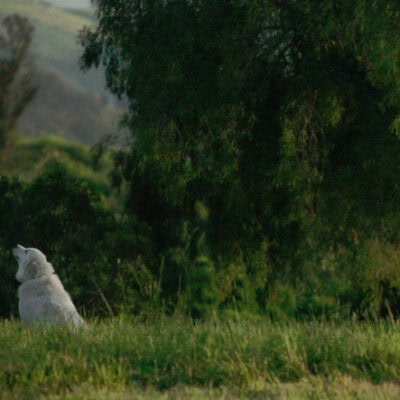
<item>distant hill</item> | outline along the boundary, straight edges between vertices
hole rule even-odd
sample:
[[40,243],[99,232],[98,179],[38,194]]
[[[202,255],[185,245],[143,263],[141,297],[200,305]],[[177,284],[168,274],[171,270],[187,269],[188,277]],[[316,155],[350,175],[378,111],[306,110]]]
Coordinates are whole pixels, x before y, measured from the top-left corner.
[[108,208],[115,210],[120,210],[123,203],[122,197],[123,193],[111,189],[110,172],[113,166],[112,157],[113,150],[108,150],[102,153],[102,157],[95,157],[93,151],[89,146],[70,142],[58,137],[52,136],[47,136],[34,139],[15,137],[13,143],[6,148],[0,151],[0,175],[11,177],[16,177],[24,182],[31,182],[37,178],[45,169],[51,163],[56,162],[62,165],[70,173],[77,177],[91,182],[95,184],[101,192],[103,199],[103,205]]
[[90,6],[90,0],[36,0],[40,2],[49,4],[53,6],[68,9],[77,9],[75,10],[88,9]]
[[76,11],[56,8],[46,4],[31,0],[0,0],[0,17],[15,13],[25,16],[29,19],[35,28],[34,37],[31,49],[37,64],[39,89],[36,97],[24,113],[20,121],[18,129],[23,136],[37,136],[44,132],[61,135],[66,138],[89,144],[95,143],[105,135],[116,130],[118,117],[121,111],[121,106],[105,89],[104,75],[102,71],[91,71],[87,73],[82,72],[79,67],[79,57],[83,51],[78,40],[78,32],[85,26],[94,25],[94,17],[89,9]]
[[69,142],[61,138],[53,136],[49,136],[35,139],[16,138],[12,145],[0,152],[0,175],[4,175],[12,177],[16,176],[23,181],[32,181],[43,172],[43,170],[49,162],[56,161],[74,173],[75,176],[93,181],[104,188],[108,188],[108,174],[112,166],[110,154],[105,154],[95,166],[94,164],[91,149],[87,146]]
[[120,115],[118,111],[107,104],[107,97],[100,93],[91,93],[77,90],[55,72],[42,70],[39,74],[38,79],[40,89],[32,103],[28,105],[26,110],[19,123],[19,128],[25,137],[36,137],[44,133],[56,135],[81,143],[92,144],[100,139],[106,134],[112,133],[116,128]]

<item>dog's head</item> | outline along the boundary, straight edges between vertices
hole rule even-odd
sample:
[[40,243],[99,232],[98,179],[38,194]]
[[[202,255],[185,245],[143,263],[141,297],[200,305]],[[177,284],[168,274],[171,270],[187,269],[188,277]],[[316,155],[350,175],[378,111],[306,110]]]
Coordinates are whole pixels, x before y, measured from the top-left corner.
[[26,248],[20,245],[17,245],[12,252],[18,263],[18,270],[16,275],[16,279],[21,283],[28,280],[37,278],[54,273],[54,269],[51,264],[47,262],[45,255],[39,250],[34,248]]

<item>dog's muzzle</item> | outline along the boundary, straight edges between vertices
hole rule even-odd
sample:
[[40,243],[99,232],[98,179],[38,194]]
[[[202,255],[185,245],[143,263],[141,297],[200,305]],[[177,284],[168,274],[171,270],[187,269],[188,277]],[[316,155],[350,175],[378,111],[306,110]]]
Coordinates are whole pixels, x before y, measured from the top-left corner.
[[19,256],[20,252],[24,251],[27,249],[22,246],[18,244],[17,247],[13,248],[12,252],[14,256],[17,260],[19,260]]

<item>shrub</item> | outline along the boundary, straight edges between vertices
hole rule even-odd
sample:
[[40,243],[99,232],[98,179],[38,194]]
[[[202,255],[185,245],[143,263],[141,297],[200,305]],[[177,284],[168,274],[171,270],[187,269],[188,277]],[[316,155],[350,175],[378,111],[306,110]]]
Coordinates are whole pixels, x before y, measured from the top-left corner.
[[400,249],[398,244],[386,243],[376,239],[372,239],[367,241],[363,249],[359,256],[359,286],[363,296],[360,305],[360,311],[366,316],[373,317],[396,318],[400,316],[400,277],[399,273],[400,265]]
[[16,269],[16,264],[11,254],[11,248],[18,243],[31,247],[37,247],[43,251],[54,265],[66,288],[71,294],[79,307],[85,307],[89,313],[110,314],[110,304],[118,308],[117,303],[129,303],[132,299],[122,297],[122,286],[126,286],[125,280],[131,282],[133,265],[126,262],[128,252],[130,260],[135,260],[138,246],[143,250],[140,231],[130,234],[127,242],[124,231],[134,232],[134,221],[118,221],[112,213],[104,209],[98,187],[88,181],[74,177],[58,163],[50,163],[41,175],[31,183],[23,184],[17,180],[3,177],[0,180],[0,262],[3,268],[0,283],[0,298],[2,306],[0,315],[5,316],[16,313],[17,306],[16,285],[14,276]]

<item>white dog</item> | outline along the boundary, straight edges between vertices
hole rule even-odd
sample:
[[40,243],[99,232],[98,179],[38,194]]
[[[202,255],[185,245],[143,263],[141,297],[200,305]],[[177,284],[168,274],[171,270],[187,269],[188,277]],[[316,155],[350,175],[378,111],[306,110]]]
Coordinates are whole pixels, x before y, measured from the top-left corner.
[[20,245],[13,249],[13,253],[18,263],[18,270],[15,278],[21,283],[18,291],[19,301],[19,312],[22,321],[27,323],[36,322],[60,323],[69,325],[76,328],[84,324],[84,321],[77,311],[69,295],[65,290],[57,274],[55,274],[52,264],[48,262],[44,254],[36,248],[25,248]]

